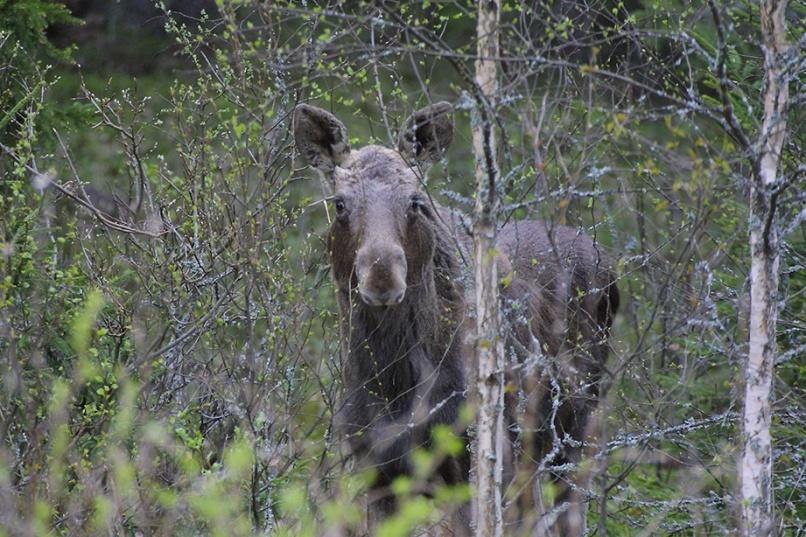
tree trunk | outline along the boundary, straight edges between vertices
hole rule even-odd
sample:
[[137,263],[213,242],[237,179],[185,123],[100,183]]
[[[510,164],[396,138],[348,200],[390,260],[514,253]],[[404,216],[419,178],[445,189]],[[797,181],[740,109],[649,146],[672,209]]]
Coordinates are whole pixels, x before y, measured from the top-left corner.
[[772,454],[770,428],[772,409],[772,388],[776,350],[775,332],[777,317],[776,307],[779,281],[779,252],[778,233],[775,213],[778,165],[786,131],[785,113],[788,102],[788,82],[784,67],[786,40],[785,1],[767,0],[761,4],[761,23],[765,70],[764,115],[758,143],[759,157],[754,165],[750,204],[750,241],[751,259],[749,349],[744,375],[745,387],[743,422],[744,444],[739,470],[740,478],[739,500],[742,535],[757,537],[769,536],[774,533],[772,481]]
[[475,349],[477,370],[475,399],[478,407],[474,462],[475,493],[473,513],[477,537],[503,536],[502,495],[501,491],[503,444],[504,349],[500,329],[496,244],[497,206],[496,184],[499,176],[495,149],[494,104],[498,90],[497,64],[498,46],[499,0],[483,0],[479,2],[477,28],[478,43],[475,79],[479,92],[472,120],[472,135],[475,160],[476,194],[474,233],[475,281],[477,328]]

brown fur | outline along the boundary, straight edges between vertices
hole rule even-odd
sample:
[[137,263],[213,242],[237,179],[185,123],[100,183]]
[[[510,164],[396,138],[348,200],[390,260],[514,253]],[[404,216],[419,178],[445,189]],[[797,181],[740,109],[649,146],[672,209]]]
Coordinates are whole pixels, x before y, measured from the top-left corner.
[[[429,444],[431,429],[438,424],[454,425],[466,396],[466,371],[471,371],[473,319],[468,315],[459,254],[468,239],[458,240],[451,215],[425,195],[421,186],[422,169],[441,155],[453,136],[448,104],[441,103],[417,112],[401,135],[400,152],[373,145],[350,152],[343,125],[325,111],[301,104],[294,115],[297,144],[332,185],[335,216],[328,238],[333,274],[338,293],[344,357],[343,370],[345,392],[337,416],[339,431],[362,466],[376,468],[374,512],[382,516],[394,506],[386,488],[396,476],[411,474],[409,454],[414,447]],[[519,221],[506,226],[500,231],[502,298],[509,334],[507,347],[517,357],[509,379],[526,402],[524,412],[518,412],[518,397],[509,396],[507,407],[512,453],[506,462],[508,479],[532,491],[534,483],[524,480],[545,457],[548,466],[577,461],[586,423],[598,395],[598,383],[608,352],[606,340],[619,300],[609,263],[590,237],[573,229],[535,221]],[[434,479],[454,484],[468,480],[469,456],[445,460]],[[539,495],[524,494],[513,520],[537,525]],[[571,498],[566,476],[557,475],[561,501]],[[564,535],[574,535],[565,523],[561,518],[555,526]],[[554,447],[567,436],[573,440]]]

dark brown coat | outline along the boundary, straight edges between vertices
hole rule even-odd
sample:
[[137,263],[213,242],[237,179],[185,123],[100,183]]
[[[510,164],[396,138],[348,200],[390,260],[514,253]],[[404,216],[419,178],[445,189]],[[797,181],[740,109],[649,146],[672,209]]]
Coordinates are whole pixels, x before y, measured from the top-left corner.
[[[471,371],[473,327],[470,270],[459,261],[467,258],[466,239],[452,214],[431,200],[422,187],[425,167],[440,157],[451,141],[453,128],[450,104],[440,103],[417,112],[404,125],[397,150],[371,145],[351,152],[343,124],[326,111],[302,104],[295,109],[294,130],[297,146],[304,159],[320,171],[328,189],[332,189],[333,220],[329,238],[332,273],[338,292],[344,356],[343,371],[345,391],[337,417],[340,432],[361,464],[378,469],[375,491],[380,498],[394,477],[411,473],[409,454],[415,446],[427,445],[434,424],[455,425],[466,396],[467,372]],[[581,441],[587,418],[598,396],[598,382],[608,353],[606,340],[619,300],[610,264],[590,237],[571,228],[534,221],[520,221],[504,226],[499,235],[503,306],[509,331],[508,348],[514,358],[510,379],[527,403],[524,412],[517,412],[517,397],[510,397],[507,412],[514,447],[526,439],[528,444],[507,460],[507,478],[515,479],[524,465],[534,467],[541,458],[553,465],[577,459],[580,453],[574,442],[558,443],[565,436]],[[448,484],[468,480],[468,456],[446,460],[434,478]],[[392,501],[375,501],[381,513],[390,510]]]

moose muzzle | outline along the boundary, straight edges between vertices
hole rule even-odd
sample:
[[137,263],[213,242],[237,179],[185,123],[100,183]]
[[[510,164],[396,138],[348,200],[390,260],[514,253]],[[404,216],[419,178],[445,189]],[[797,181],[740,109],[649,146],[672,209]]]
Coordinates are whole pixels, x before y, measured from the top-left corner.
[[358,277],[358,288],[360,297],[367,305],[376,306],[393,306],[399,304],[404,298],[406,291],[407,262],[403,249],[397,245],[384,245],[358,249],[356,261],[356,273]]

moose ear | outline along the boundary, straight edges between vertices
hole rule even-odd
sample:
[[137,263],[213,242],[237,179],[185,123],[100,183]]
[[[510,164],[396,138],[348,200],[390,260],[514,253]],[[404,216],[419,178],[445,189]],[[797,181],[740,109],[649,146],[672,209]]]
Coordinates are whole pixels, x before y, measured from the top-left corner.
[[398,149],[403,156],[420,164],[429,165],[440,160],[452,141],[454,124],[452,116],[453,108],[450,103],[443,101],[426,107],[419,110],[410,116],[403,125],[398,138]]
[[350,153],[347,131],[343,123],[330,113],[320,108],[304,104],[298,104],[294,110],[293,117],[293,130],[296,146],[305,162],[324,173],[328,173],[343,162]]

